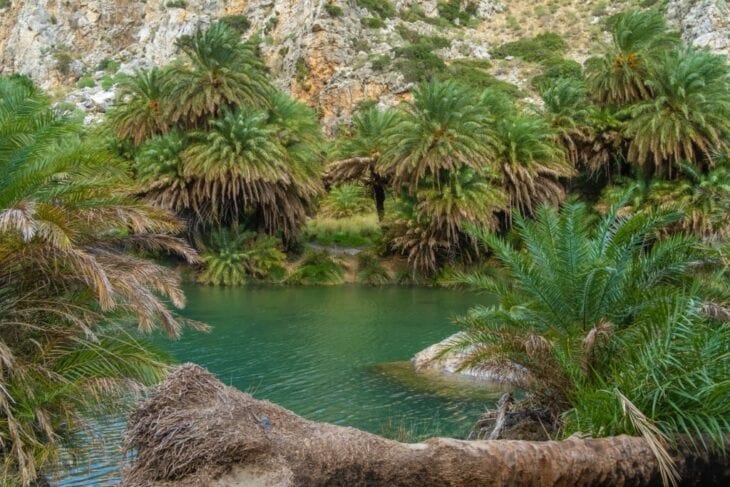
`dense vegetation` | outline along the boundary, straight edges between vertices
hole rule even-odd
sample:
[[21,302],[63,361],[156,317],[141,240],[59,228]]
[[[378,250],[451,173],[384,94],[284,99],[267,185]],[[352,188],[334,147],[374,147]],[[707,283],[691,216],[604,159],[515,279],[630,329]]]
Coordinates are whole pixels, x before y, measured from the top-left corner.
[[[730,229],[730,71],[724,57],[684,46],[659,13],[648,10],[627,12],[610,19],[611,42],[583,65],[561,58],[568,46],[559,36],[548,34],[503,45],[492,54],[538,61],[543,71],[531,84],[543,100],[535,106],[488,73],[489,63],[463,60],[446,64],[431,52],[448,44],[443,38],[399,31],[412,44],[394,50],[395,63],[414,84],[409,100],[387,110],[365,105],[332,142],[324,139],[314,111],[273,87],[254,43],[240,40],[249,25],[246,18],[230,18],[178,40],[180,56],[174,63],[121,78],[117,103],[101,128],[86,129],[70,114],[56,108],[23,77],[0,78],[0,438],[6,483],[28,485],[57,464],[61,447],[70,445],[83,422],[81,413],[111,392],[156,381],[165,369],[162,357],[134,334],[159,327],[174,337],[182,324],[161,301],[166,297],[176,306],[184,304],[176,274],[149,258],[173,255],[173,263],[191,263],[199,283],[234,286],[260,280],[296,285],[343,283],[347,269],[342,261],[305,244],[367,247],[352,269],[360,282],[370,285],[447,278],[498,294],[499,306],[475,309],[461,321],[466,333],[457,346],[469,351],[472,366],[519,365],[528,370],[523,385],[533,406],[548,410],[559,434],[643,434],[661,448],[678,434],[690,434],[703,447],[717,447],[730,431],[727,240]],[[450,24],[468,24],[475,7],[439,1],[439,13]],[[378,25],[397,14],[391,2],[357,1]],[[469,272],[478,265],[502,268],[500,280]],[[396,277],[385,261],[405,260],[406,275]],[[341,13],[330,3],[329,16]]]

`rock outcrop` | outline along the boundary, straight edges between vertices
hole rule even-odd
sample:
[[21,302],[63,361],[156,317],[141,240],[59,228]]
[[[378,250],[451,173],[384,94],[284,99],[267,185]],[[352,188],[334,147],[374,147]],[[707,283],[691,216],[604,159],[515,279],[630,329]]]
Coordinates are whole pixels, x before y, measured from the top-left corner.
[[669,0],[667,7],[667,17],[678,26],[685,41],[699,47],[705,47],[720,53],[730,54],[730,9],[726,1],[710,0]]

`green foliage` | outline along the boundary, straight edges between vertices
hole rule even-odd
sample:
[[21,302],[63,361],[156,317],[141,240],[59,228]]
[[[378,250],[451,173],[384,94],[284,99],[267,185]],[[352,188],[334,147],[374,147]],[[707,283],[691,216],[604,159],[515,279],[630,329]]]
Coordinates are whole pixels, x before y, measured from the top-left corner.
[[187,7],[187,1],[185,0],[170,0],[165,3],[165,7],[168,8],[179,8],[183,9]]
[[108,115],[108,120],[116,136],[121,139],[130,139],[137,145],[147,138],[168,131],[171,124],[167,114],[169,112],[165,89],[168,77],[168,72],[156,68],[146,71],[138,71],[132,76],[120,76],[116,103]]
[[667,21],[662,13],[651,10],[641,11],[633,10],[615,16],[609,23],[612,36],[612,43],[606,47],[602,56],[589,59],[585,64],[587,78],[591,92],[596,100],[604,105],[629,103],[650,97],[652,91],[644,84],[648,78],[654,61],[665,51],[677,47],[680,38],[674,33],[668,32]]
[[52,55],[56,62],[55,67],[60,73],[66,76],[70,75],[70,68],[72,63],[75,59],[72,53],[68,47],[63,45],[57,46],[52,50]]
[[326,12],[332,17],[339,17],[343,15],[343,10],[340,6],[333,3],[334,2],[329,2],[324,5],[324,7]]
[[396,30],[400,36],[414,46],[419,46],[433,50],[450,47],[451,41],[445,37],[434,35],[423,35],[400,24],[396,26]]
[[344,283],[344,268],[336,259],[325,252],[315,252],[311,251],[306,253],[302,261],[297,268],[287,278],[285,282],[288,284],[301,285],[335,285]]
[[507,56],[511,56],[525,60],[525,61],[542,63],[555,58],[560,58],[567,50],[567,44],[560,35],[553,33],[543,33],[531,38],[523,39],[506,43],[492,50],[492,56],[498,59],[502,59]]
[[478,6],[476,2],[470,1],[462,8],[462,0],[448,0],[444,1],[439,1],[437,4],[438,11],[440,17],[445,19],[454,25],[467,25],[472,18],[476,16],[478,10]]
[[121,63],[110,58],[106,56],[97,66],[97,70],[101,71],[105,71],[111,74],[113,74],[117,72],[121,66]]
[[403,74],[406,81],[411,82],[430,80],[439,73],[445,72],[446,65],[433,51],[450,46],[450,41],[444,37],[436,36],[424,36],[399,24],[396,29],[403,39],[411,43],[405,46],[393,49],[396,58],[395,67]]
[[359,7],[367,9],[371,14],[380,18],[381,19],[385,19],[394,17],[396,13],[395,7],[391,1],[387,0],[356,0],[355,2]]
[[361,24],[365,27],[373,29],[377,29],[385,27],[385,23],[382,18],[376,17],[365,17],[361,19]]
[[567,420],[566,435],[578,430],[592,435],[641,434],[663,446],[663,437],[687,433],[712,439],[715,445],[721,445],[728,430],[727,375],[730,359],[727,349],[728,329],[703,315],[701,292],[694,270],[703,257],[692,237],[678,236],[656,241],[656,232],[676,220],[677,215],[644,213],[619,218],[620,203],[597,223],[582,204],[567,204],[560,212],[547,206],[540,209],[534,222],[516,218],[519,248],[483,231],[478,236],[493,250],[509,276],[507,283],[489,278],[469,280],[498,295],[499,305],[475,308],[460,321],[466,330],[464,338],[454,342],[452,348],[464,350],[470,357],[463,366],[521,364],[526,375],[522,383],[536,401]]
[[286,256],[280,249],[277,239],[253,232],[236,229],[222,228],[210,235],[202,255],[205,267],[198,277],[198,282],[205,284],[220,286],[241,286],[247,283],[250,278],[259,280],[270,279],[276,281],[280,280],[285,274],[284,264]]
[[385,70],[391,63],[391,59],[389,55],[385,54],[386,55],[381,55],[374,58],[371,62],[371,66],[373,70],[381,72]]
[[321,213],[323,216],[337,218],[345,218],[360,214],[370,213],[374,210],[372,200],[366,193],[365,189],[360,185],[349,183],[332,187],[329,192],[323,200],[321,206]]
[[376,215],[371,213],[367,215],[358,215],[347,218],[330,218],[321,216],[311,220],[307,223],[304,233],[305,238],[318,244],[328,246],[334,245],[349,248],[374,246],[382,240],[382,232]]
[[116,81],[114,77],[110,76],[105,76],[101,79],[100,86],[106,91],[107,91],[111,89],[116,83]]
[[0,482],[4,485],[37,485],[45,474],[58,468],[62,451],[84,427],[84,412],[98,412],[101,406],[124,405],[125,394],[141,385],[150,385],[165,375],[164,357],[132,335],[129,324],[146,334],[157,328],[177,337],[183,324],[167,306],[182,307],[184,300],[178,276],[169,269],[139,256],[149,251],[168,252],[196,263],[196,254],[174,235],[181,231],[181,225],[171,214],[135,199],[136,184],[127,177],[127,166],[103,149],[103,142],[87,138],[80,122],[49,106],[49,101],[22,77],[0,78],[0,251],[0,387],[2,391],[0,433],[4,456]]
[[520,91],[517,86],[507,82],[498,79],[489,73],[490,63],[485,60],[458,59],[451,62],[445,72],[439,74],[436,78],[442,81],[452,80],[469,87],[477,91],[488,89],[499,91],[516,98],[520,96]]
[[91,77],[85,76],[87,77],[82,77],[78,80],[77,85],[77,87],[82,88],[92,88],[96,86],[96,82],[93,77]]
[[3,9],[8,7],[11,6],[11,0],[0,0],[0,9]]
[[251,27],[251,23],[249,19],[244,15],[227,15],[229,16],[222,16],[218,21],[240,34],[246,33]]
[[581,64],[574,61],[565,59],[553,58],[543,62],[543,73],[534,77],[531,81],[532,87],[541,92],[553,85],[560,79],[566,79],[583,80],[583,72]]
[[361,252],[357,258],[358,267],[357,278],[359,283],[370,286],[381,286],[386,285],[392,282],[392,277],[384,267],[378,258],[370,252]]
[[239,107],[246,105],[258,107],[265,106],[273,90],[267,78],[263,65],[252,44],[246,44],[241,41],[239,34],[219,21],[205,30],[200,30],[189,36],[178,38],[177,45],[184,56],[183,61],[172,65],[165,83],[166,97],[169,101],[167,118],[173,122],[195,124],[206,118],[218,115],[222,110]]
[[629,160],[642,166],[651,164],[657,173],[672,176],[674,166],[681,161],[692,161],[699,166],[711,164],[711,154],[730,150],[729,138],[730,130],[730,70],[724,56],[714,55],[706,51],[690,49],[676,53],[667,53],[658,61],[650,79],[645,82],[653,95],[651,99],[640,101],[629,109],[630,117],[626,129],[627,136],[632,139],[629,149]]

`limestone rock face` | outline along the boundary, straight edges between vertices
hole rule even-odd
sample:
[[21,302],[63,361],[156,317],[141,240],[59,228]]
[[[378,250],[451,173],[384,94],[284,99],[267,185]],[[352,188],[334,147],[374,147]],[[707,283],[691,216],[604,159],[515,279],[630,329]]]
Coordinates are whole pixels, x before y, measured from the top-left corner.
[[728,54],[730,53],[730,9],[726,1],[708,0],[669,0],[667,7],[667,17],[677,25],[682,33],[683,38],[694,45],[700,47],[707,47],[713,51]]

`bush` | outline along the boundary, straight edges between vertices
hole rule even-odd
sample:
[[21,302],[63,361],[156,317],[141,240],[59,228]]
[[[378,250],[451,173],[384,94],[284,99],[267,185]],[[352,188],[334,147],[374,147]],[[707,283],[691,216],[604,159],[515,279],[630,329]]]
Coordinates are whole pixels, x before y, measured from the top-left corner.
[[538,91],[542,91],[554,85],[558,79],[568,79],[583,80],[583,72],[581,64],[572,60],[562,59],[550,59],[543,63],[544,67],[542,74],[534,77],[531,81],[531,85]]
[[78,80],[77,85],[80,88],[92,88],[96,86],[96,84],[95,80],[91,77],[85,76],[86,77],[82,77]]
[[106,91],[110,90],[115,84],[116,83],[115,79],[111,76],[104,76],[101,80],[100,84],[102,88]]
[[358,255],[357,261],[358,263],[358,268],[357,279],[359,283],[370,286],[380,286],[388,284],[392,282],[392,278],[388,272],[383,266],[376,256],[368,252],[363,252]]
[[121,66],[121,63],[112,59],[107,57],[100,61],[96,69],[99,71],[105,71],[112,74],[117,72]]
[[364,27],[376,29],[374,28],[382,28],[386,25],[382,19],[375,17],[366,17],[361,19],[361,23]]
[[367,9],[370,13],[382,19],[391,18],[395,16],[396,10],[392,2],[385,0],[356,0],[356,3],[359,7]]
[[304,237],[321,245],[336,245],[346,247],[361,247],[377,245],[382,240],[382,234],[377,215],[371,214],[369,215],[359,215],[342,219],[321,216],[309,221],[305,228]]
[[551,59],[560,58],[567,51],[567,44],[558,34],[552,33],[544,33],[531,38],[506,43],[492,50],[492,56],[498,59],[502,59],[508,56],[516,57],[531,62],[544,62]]
[[423,35],[402,25],[396,26],[396,30],[400,36],[411,44],[434,50],[450,47],[451,43],[450,39],[440,36],[435,36]]
[[250,29],[251,25],[250,20],[244,15],[229,15],[229,16],[220,17],[219,21],[238,33],[242,34],[246,32]]
[[446,71],[438,75],[437,79],[444,81],[452,79],[479,91],[486,89],[494,89],[515,98],[520,97],[521,93],[517,86],[507,82],[497,79],[486,70],[491,66],[490,61],[465,59],[463,60],[456,60],[451,63]]
[[285,273],[284,263],[287,256],[280,250],[278,239],[250,231],[245,232],[223,228],[211,235],[202,255],[202,259],[207,266],[197,278],[200,283],[212,285],[235,286],[242,286],[251,278],[260,280],[269,279],[279,282]]
[[344,283],[344,267],[333,257],[324,252],[318,252],[308,251],[299,266],[285,281],[287,284],[302,285],[335,285]]
[[374,58],[371,62],[371,66],[373,70],[381,72],[385,70],[390,64],[391,60],[390,56],[386,54],[387,55],[381,55]]
[[324,6],[326,12],[332,17],[339,17],[343,15],[343,9],[339,6],[335,4],[330,2],[331,3],[326,3]]
[[349,183],[333,187],[323,200],[321,206],[321,212],[323,216],[337,218],[344,218],[374,212],[374,204],[372,199],[366,192],[365,188],[359,185],[353,183]]
[[462,9],[462,1],[460,0],[439,1],[437,6],[440,17],[455,25],[466,25],[477,13],[478,5],[474,2],[469,2]]
[[187,1],[185,0],[170,0],[165,4],[166,8],[186,8],[187,6]]

